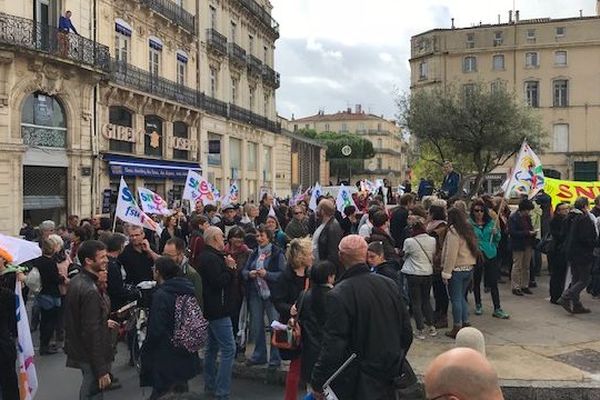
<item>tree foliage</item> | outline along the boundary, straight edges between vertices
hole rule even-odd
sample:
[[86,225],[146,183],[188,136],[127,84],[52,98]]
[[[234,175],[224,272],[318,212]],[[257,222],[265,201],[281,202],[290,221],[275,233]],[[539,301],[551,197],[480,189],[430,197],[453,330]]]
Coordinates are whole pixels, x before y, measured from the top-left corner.
[[453,161],[455,169],[463,175],[463,185],[470,177],[475,179],[471,195],[478,191],[485,176],[496,168],[503,165],[516,154],[525,138],[532,148],[539,150],[543,148],[545,134],[542,129],[539,115],[535,114],[531,108],[524,104],[512,93],[501,87],[492,90],[482,82],[463,86],[452,85],[419,90],[410,95],[401,95],[396,99],[401,119],[416,140],[420,161],[440,165],[447,160]]
[[[348,177],[363,170],[364,160],[374,158],[375,154],[372,142],[356,134],[348,133],[326,132],[317,133],[314,129],[301,129],[296,132],[308,138],[318,141],[327,146],[327,158],[330,163],[330,175],[344,178]],[[351,147],[352,153],[348,156],[344,156],[341,151],[346,144]]]

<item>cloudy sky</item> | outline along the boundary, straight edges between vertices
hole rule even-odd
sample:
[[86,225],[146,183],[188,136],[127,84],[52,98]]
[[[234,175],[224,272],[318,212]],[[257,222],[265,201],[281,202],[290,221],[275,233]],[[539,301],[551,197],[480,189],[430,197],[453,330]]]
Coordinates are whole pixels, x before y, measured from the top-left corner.
[[[407,91],[409,84],[410,37],[433,28],[449,28],[453,16],[457,27],[468,27],[479,22],[496,24],[500,13],[502,22],[507,22],[509,10],[513,8],[513,0],[271,0],[274,7],[273,16],[280,24],[281,37],[276,43],[276,68],[281,74],[282,83],[277,95],[277,105],[279,114],[289,119],[293,113],[296,118],[315,114],[319,109],[324,109],[327,113],[339,111],[355,104],[362,104],[364,110],[394,118],[395,111],[393,94],[396,90]],[[596,0],[515,0],[516,9],[520,10],[521,19],[548,17],[556,18],[578,16],[581,9],[585,15],[594,15]]]

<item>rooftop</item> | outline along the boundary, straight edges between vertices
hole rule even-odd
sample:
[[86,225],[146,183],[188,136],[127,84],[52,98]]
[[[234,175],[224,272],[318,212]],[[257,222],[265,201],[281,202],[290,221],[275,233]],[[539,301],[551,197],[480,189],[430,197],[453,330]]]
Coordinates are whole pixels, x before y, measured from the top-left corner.
[[373,120],[384,121],[393,123],[395,122],[386,119],[381,116],[369,113],[362,111],[360,107],[356,107],[358,108],[354,111],[350,108],[346,110],[331,114],[326,114],[320,110],[316,115],[296,119],[292,119],[291,122],[309,122],[332,121],[366,120]]

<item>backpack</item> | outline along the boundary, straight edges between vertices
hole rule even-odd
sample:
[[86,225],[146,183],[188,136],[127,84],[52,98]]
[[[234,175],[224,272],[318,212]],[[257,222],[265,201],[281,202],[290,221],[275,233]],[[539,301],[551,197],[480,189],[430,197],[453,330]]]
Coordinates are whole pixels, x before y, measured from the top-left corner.
[[175,348],[184,349],[191,353],[196,352],[205,346],[208,336],[207,328],[209,322],[204,318],[200,307],[196,299],[193,295],[178,295],[175,302],[174,319],[174,327],[173,334],[171,341]]

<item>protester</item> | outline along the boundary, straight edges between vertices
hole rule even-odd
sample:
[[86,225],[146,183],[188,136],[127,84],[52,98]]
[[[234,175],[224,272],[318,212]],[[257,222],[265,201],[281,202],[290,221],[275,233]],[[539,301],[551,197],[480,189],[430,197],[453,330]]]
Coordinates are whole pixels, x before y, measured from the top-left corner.
[[436,250],[432,260],[433,267],[432,286],[435,303],[434,318],[436,329],[448,328],[448,322],[447,318],[449,303],[448,292],[441,275],[442,269],[442,252],[447,230],[446,202],[443,200],[439,200],[431,204],[428,213],[428,218],[429,222],[426,228],[427,233],[436,240]]
[[289,239],[283,230],[281,230],[278,219],[273,216],[268,216],[265,224],[266,228],[273,232],[273,243],[277,245],[281,250],[285,250],[289,241]]
[[[233,334],[231,318],[232,310],[232,296],[234,277],[237,272],[235,260],[230,256],[224,256],[224,237],[222,231],[216,227],[209,227],[204,234],[205,247],[199,258],[200,270],[203,286],[204,314],[209,323],[208,328],[208,343],[205,350],[204,367],[205,392],[219,399],[226,399],[230,396],[232,371],[236,348]],[[217,372],[217,355],[220,351],[221,356]]]
[[309,235],[308,229],[307,220],[303,207],[297,205],[291,209],[293,209],[293,217],[286,227],[285,233],[290,240],[305,237]]
[[367,254],[367,263],[373,272],[388,277],[398,284],[400,291],[403,291],[400,282],[398,266],[395,262],[386,260],[384,248],[383,244],[378,241],[369,243]]
[[[155,262],[154,277],[158,284],[157,289],[153,295],[147,330],[147,335],[141,350],[142,370],[140,376],[141,386],[151,386],[153,390],[149,400],[155,400],[169,392],[188,392],[187,381],[199,374],[200,370],[200,361],[197,352],[191,352],[183,348],[176,348],[172,340],[175,323],[176,301],[179,296],[195,296],[194,286],[190,280],[182,275],[181,267],[169,256],[158,257]],[[169,251],[176,244],[167,242],[165,248]],[[181,241],[176,238],[169,241]]]
[[465,298],[467,290],[472,278],[474,265],[475,265],[479,254],[479,249],[476,237],[470,224],[468,223],[466,214],[462,210],[455,208],[451,208],[448,212],[448,230],[445,239],[442,255],[442,280],[447,284],[452,305],[453,327],[450,331],[446,332],[446,336],[454,338],[460,329],[465,326],[470,326],[469,321],[469,313],[468,304]]
[[55,330],[55,334],[56,348],[61,347],[60,343],[64,342],[64,298],[67,292],[69,281],[68,271],[69,267],[72,263],[70,257],[66,254],[64,246],[64,240],[57,234],[52,234],[47,238],[53,243],[55,252],[54,256],[54,260],[56,263],[60,281],[59,287],[60,299],[60,305],[57,318]]
[[127,289],[124,284],[124,270],[118,259],[124,248],[127,237],[120,233],[115,233],[102,236],[101,240],[105,245],[107,249],[108,264],[107,265],[107,293],[110,299],[111,309],[111,313],[118,310],[129,302],[135,300],[136,296],[135,292]]
[[427,399],[484,400],[504,400],[499,384],[497,374],[492,366],[479,351],[468,348],[455,348],[440,355],[432,361],[425,372],[424,385]]
[[344,237],[350,234],[355,234],[358,232],[358,228],[357,211],[355,206],[351,205],[345,207],[343,214],[346,216],[340,221],[340,225],[344,233]]
[[164,248],[168,240],[175,238],[179,238],[185,242],[185,236],[179,224],[179,215],[175,214],[164,217],[164,228],[161,234],[158,248],[161,255],[164,251]]
[[558,301],[564,290],[567,271],[567,261],[564,249],[564,244],[566,239],[567,233],[565,226],[569,212],[569,204],[564,201],[556,205],[553,218],[550,223],[550,230],[552,237],[552,242],[547,255],[548,259],[548,266],[550,273],[550,281],[549,285],[550,297],[551,304],[558,304]]
[[412,342],[412,332],[409,315],[395,284],[390,280],[377,274],[371,274],[365,262],[367,251],[367,242],[358,235],[349,235],[340,241],[339,247],[340,259],[345,272],[336,285],[327,295],[327,317],[325,322],[322,349],[312,373],[311,384],[314,395],[318,398],[323,398],[323,384],[342,364],[351,353],[360,353],[360,360],[352,363],[332,382],[332,389],[340,399],[380,399],[395,398],[392,381],[404,372],[403,366],[409,366],[405,357]]
[[593,252],[598,243],[598,234],[593,221],[590,217],[589,208],[589,200],[585,197],[578,197],[574,203],[574,207],[569,213],[568,219],[566,224],[567,234],[565,241],[565,255],[570,266],[573,278],[572,283],[562,294],[557,303],[561,305],[564,309],[573,314],[580,314],[591,313],[590,309],[584,307],[581,302],[580,297],[580,293],[586,288],[590,281],[591,277],[591,270],[594,259]]
[[164,247],[163,256],[169,257],[179,266],[182,276],[188,279],[193,284],[195,298],[200,306],[203,307],[203,292],[202,279],[198,272],[191,266],[188,259],[185,254],[186,249],[185,247],[185,243],[182,239],[175,237],[177,238],[172,238],[167,241]]
[[303,296],[302,301],[302,306],[298,311],[298,320],[302,328],[301,345],[301,382],[310,382],[311,377],[314,366],[322,349],[322,344],[326,319],[327,299],[327,294],[333,287],[335,280],[335,273],[336,269],[335,265],[328,261],[322,261],[311,267],[310,274],[310,287]]
[[227,239],[230,230],[235,227],[240,223],[240,219],[237,215],[237,205],[231,204],[226,204],[221,207],[222,218],[219,224],[216,224],[222,231]]
[[221,222],[221,218],[218,213],[218,209],[217,206],[212,204],[207,204],[204,208],[205,213],[208,219],[211,226],[216,226],[220,224]]
[[204,248],[204,241],[203,236],[205,231],[210,225],[206,216],[202,215],[197,216],[192,218],[190,225],[191,234],[190,235],[189,244],[190,264],[197,270],[199,270],[200,266],[198,263],[199,254],[200,255]]
[[509,315],[501,308],[498,281],[500,275],[500,271],[497,259],[497,247],[501,239],[501,235],[496,223],[492,218],[488,208],[482,200],[477,199],[471,204],[470,222],[475,233],[481,255],[475,267],[474,272],[473,289],[475,300],[475,315],[480,315],[484,312],[481,300],[481,282],[483,277],[484,286],[490,290],[494,309],[492,316],[496,318],[504,319],[508,319]]
[[267,220],[267,217],[271,211],[274,203],[274,199],[272,195],[268,193],[263,193],[261,200],[260,198],[259,214],[254,222],[258,225],[265,224]]
[[447,199],[455,197],[459,193],[460,180],[460,176],[457,172],[453,170],[453,164],[447,160],[443,165],[442,170],[443,168],[444,177],[443,182],[441,186],[441,192],[442,198]]
[[67,367],[80,369],[83,376],[79,399],[103,399],[102,391],[111,385],[110,370],[113,354],[112,342],[110,330],[118,325],[115,321],[109,320],[110,305],[105,302],[96,284],[100,272],[106,270],[108,260],[105,246],[102,242],[91,240],[82,243],[78,252],[78,257],[83,270],[72,279],[65,300],[65,325],[66,331],[65,352],[67,356]]
[[389,234],[389,218],[384,210],[378,210],[372,215],[371,222],[373,226],[368,242],[381,242],[383,246],[385,259],[395,264],[397,270],[400,268],[400,257],[396,249],[394,239]]
[[402,249],[405,238],[405,227],[406,229],[410,208],[411,210],[415,203],[414,195],[407,193],[400,198],[399,205],[391,214],[390,229],[390,233],[395,242],[396,248]]
[[330,199],[324,199],[317,205],[317,217],[320,222],[314,233],[312,240],[313,246],[313,252],[315,261],[323,261],[328,260],[335,264],[339,271],[341,268],[338,255],[338,246],[343,236],[343,232],[335,216],[335,205]]
[[531,220],[530,213],[534,208],[533,202],[525,198],[519,203],[518,210],[513,213],[509,219],[509,231],[511,248],[513,253],[513,262],[511,275],[512,291],[513,295],[522,296],[525,294],[533,294],[529,288],[530,270],[530,264],[532,256],[535,237],[537,233],[533,228]]
[[[269,325],[279,318],[271,300],[272,287],[278,280],[285,267],[285,260],[282,250],[278,247],[272,244],[273,232],[262,225],[257,228],[257,238],[258,248],[253,251],[242,271],[243,278],[246,283],[246,291],[251,323],[251,337],[254,338],[255,348],[253,353],[247,362],[248,366],[267,364],[267,349],[265,335],[264,322],[266,313]],[[270,348],[269,367],[279,367],[281,360],[277,349]]]
[[[307,290],[309,282],[308,271],[313,264],[312,242],[309,238],[293,239],[289,245],[286,253],[286,257],[288,262],[286,267],[280,275],[273,288],[273,304],[279,315],[279,321],[286,325],[291,318],[297,318],[299,309],[303,307],[303,291]],[[285,393],[284,400],[297,400],[301,373],[301,365],[300,352],[297,350],[292,351],[280,350],[280,354],[283,360],[291,360],[286,379]]]
[[128,244],[118,258],[119,262],[123,265],[126,273],[126,277],[125,282],[129,284],[136,285],[144,281],[153,281],[153,275],[152,269],[154,264],[154,260],[160,256],[151,249],[149,241],[145,237],[144,229],[139,226],[132,225],[128,227],[129,240]]
[[[402,271],[406,279],[412,307],[411,308],[417,329],[414,335],[417,339],[424,340],[427,333],[431,336],[437,336],[437,331],[434,325],[433,312],[430,301],[430,295],[432,283],[433,267],[433,259],[436,248],[436,240],[427,234],[424,223],[424,219],[419,217],[411,220],[412,237],[406,239],[403,246],[404,260]],[[427,326],[427,332],[425,330],[425,323]]]

